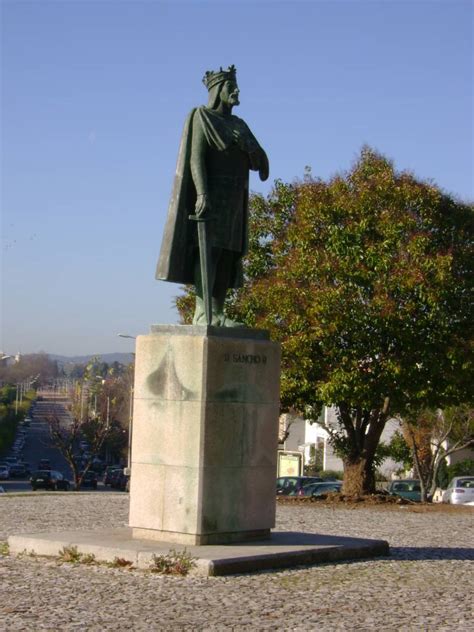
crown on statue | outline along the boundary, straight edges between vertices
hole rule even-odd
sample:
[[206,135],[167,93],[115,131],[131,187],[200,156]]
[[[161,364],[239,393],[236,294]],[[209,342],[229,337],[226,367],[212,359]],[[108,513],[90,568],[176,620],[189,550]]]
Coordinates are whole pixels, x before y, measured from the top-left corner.
[[208,90],[208,91],[218,84],[225,81],[230,80],[236,80],[236,69],[234,65],[230,65],[226,71],[221,66],[219,71],[207,71],[203,78],[203,82]]

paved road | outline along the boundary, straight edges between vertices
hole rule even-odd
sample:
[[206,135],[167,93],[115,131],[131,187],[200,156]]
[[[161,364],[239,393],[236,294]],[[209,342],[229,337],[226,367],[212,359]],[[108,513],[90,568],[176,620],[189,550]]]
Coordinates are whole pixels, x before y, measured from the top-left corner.
[[[35,402],[31,414],[32,421],[29,427],[25,427],[26,437],[25,445],[21,455],[24,461],[28,462],[31,472],[37,470],[40,459],[50,459],[51,469],[61,472],[68,480],[72,480],[72,472],[67,462],[59,450],[53,444],[50,436],[48,420],[52,416],[59,418],[62,425],[67,426],[72,421],[66,406],[68,401],[56,397]],[[27,477],[23,479],[11,479],[7,481],[0,481],[0,485],[8,492],[17,491],[31,491],[31,486]],[[105,490],[104,486],[100,482],[97,490]],[[9,456],[8,452],[5,456]]]
[[32,414],[33,420],[27,433],[28,438],[25,447],[25,460],[30,462],[32,469],[38,468],[39,459],[49,459],[51,464],[52,469],[60,471],[64,476],[69,476],[70,472],[69,466],[60,452],[53,444],[50,437],[47,419],[52,416],[59,418],[62,425],[67,426],[71,421],[70,416],[66,408],[66,401],[40,401],[35,404]]

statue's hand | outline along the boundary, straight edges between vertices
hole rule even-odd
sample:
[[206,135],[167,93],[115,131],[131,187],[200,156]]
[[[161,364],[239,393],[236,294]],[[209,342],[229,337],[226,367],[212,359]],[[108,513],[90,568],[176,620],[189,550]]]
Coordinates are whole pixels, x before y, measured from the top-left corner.
[[258,148],[257,150],[250,153],[249,154],[251,169],[254,170],[258,170],[260,178],[263,181],[267,180],[269,175],[269,164],[268,159],[266,154],[262,148]]
[[260,158],[259,171],[259,176],[261,180],[262,181],[266,181],[268,179],[269,175],[269,163],[268,158],[264,151],[262,150]]
[[210,205],[207,194],[201,194],[197,196],[195,208],[195,214],[199,217],[204,217],[210,210]]

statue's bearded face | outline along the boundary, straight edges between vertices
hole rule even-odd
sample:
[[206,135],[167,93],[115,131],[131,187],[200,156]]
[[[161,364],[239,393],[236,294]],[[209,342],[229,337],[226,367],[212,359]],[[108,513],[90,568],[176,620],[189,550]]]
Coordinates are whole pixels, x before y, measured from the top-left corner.
[[227,80],[223,85],[219,95],[221,102],[228,105],[232,106],[239,105],[239,89],[236,81],[231,80]]

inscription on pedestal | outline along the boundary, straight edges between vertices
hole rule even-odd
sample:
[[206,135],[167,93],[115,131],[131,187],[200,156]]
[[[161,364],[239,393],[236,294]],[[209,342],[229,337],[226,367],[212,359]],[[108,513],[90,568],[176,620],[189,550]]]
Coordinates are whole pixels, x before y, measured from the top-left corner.
[[260,364],[265,365],[267,362],[267,356],[258,354],[234,353],[224,353],[224,361],[229,362],[241,364],[251,364],[255,365]]

